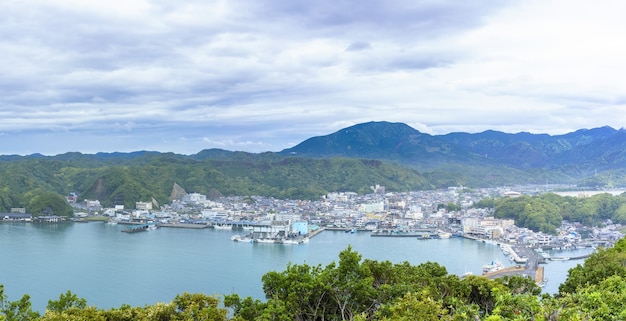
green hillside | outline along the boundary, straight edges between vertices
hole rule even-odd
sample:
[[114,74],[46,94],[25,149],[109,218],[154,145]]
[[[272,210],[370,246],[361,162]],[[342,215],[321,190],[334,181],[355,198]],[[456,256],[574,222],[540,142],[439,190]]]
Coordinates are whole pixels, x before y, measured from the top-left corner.
[[328,192],[343,191],[370,192],[369,187],[376,184],[384,185],[390,191],[403,191],[429,189],[433,188],[427,179],[414,170],[376,160],[348,159],[308,159],[280,156],[272,154],[227,153],[218,159],[210,159],[199,154],[192,157],[173,154],[146,153],[115,158],[72,153],[50,157],[26,157],[0,162],[0,211],[7,211],[12,207],[26,207],[30,201],[24,197],[34,190],[54,192],[64,196],[75,191],[80,199],[99,200],[105,207],[123,203],[127,208],[134,208],[135,201],[149,201],[153,198],[162,204],[167,203],[175,182],[187,191],[205,194],[216,191],[224,195],[255,195],[289,199],[317,199]]

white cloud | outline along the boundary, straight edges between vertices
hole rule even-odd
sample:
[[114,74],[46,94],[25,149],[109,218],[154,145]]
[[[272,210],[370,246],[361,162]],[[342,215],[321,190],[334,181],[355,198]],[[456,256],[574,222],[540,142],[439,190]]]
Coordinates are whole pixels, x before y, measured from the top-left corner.
[[149,149],[190,153],[214,146],[252,151],[281,150],[312,136],[329,134],[343,127],[370,120],[404,122],[426,133],[441,134],[452,131],[482,131],[487,129],[557,133],[606,125],[621,128],[626,123],[624,82],[626,45],[620,39],[626,31],[626,21],[620,16],[626,7],[621,1],[609,0],[600,4],[577,0],[513,1],[372,1],[260,2],[248,0],[185,1],[128,0],[103,3],[73,0],[45,1],[0,2],[0,49],[4,58],[0,68],[0,109],[5,137],[20,135],[29,146],[15,146],[6,153],[32,151],[65,152],[69,146],[35,138],[39,135],[63,135],[63,141],[73,141],[71,148],[82,152],[94,148],[87,138],[101,142],[103,151]]

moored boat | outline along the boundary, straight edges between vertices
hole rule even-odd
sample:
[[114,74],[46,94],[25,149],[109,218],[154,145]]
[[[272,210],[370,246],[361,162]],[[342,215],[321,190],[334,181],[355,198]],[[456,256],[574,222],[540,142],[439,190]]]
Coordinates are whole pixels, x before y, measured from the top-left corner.
[[504,269],[504,265],[500,262],[496,260],[497,261],[493,261],[489,264],[484,265],[483,268],[483,274],[495,272],[500,270]]
[[450,233],[441,231],[441,232],[438,233],[439,238],[442,239],[447,239],[451,237],[453,235]]

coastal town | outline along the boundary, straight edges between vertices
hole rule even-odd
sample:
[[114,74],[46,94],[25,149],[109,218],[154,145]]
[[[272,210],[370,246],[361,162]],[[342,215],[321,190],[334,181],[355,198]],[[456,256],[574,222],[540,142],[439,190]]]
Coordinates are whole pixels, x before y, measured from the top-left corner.
[[[362,195],[351,192],[330,193],[315,201],[297,200],[284,200],[255,196],[222,197],[213,201],[198,193],[188,193],[175,183],[170,198],[172,203],[160,205],[155,201],[137,201],[133,210],[120,205],[110,208],[103,208],[98,200],[77,200],[75,194],[68,195],[68,200],[75,208],[75,221],[82,222],[94,216],[104,217],[111,223],[143,226],[147,229],[161,227],[232,229],[242,231],[240,238],[234,240],[277,242],[293,239],[303,240],[323,230],[342,230],[347,232],[366,231],[373,236],[432,238],[445,238],[460,236],[481,240],[511,244],[519,244],[542,249],[559,248],[609,246],[623,236],[618,226],[608,222],[602,227],[592,227],[573,222],[563,222],[556,236],[517,227],[513,220],[495,218],[492,210],[473,207],[475,203],[486,197],[514,197],[524,194],[531,195],[544,192],[545,186],[528,186],[476,189],[453,187],[443,190],[435,190],[400,193],[386,192],[384,186],[371,186],[371,193]],[[66,218],[54,216],[32,216],[20,208],[0,215],[1,220],[23,221],[58,222]]]
[[[369,233],[373,237],[402,237],[423,239],[461,237],[492,243],[499,246],[515,267],[507,270],[499,261],[484,265],[484,274],[490,276],[498,276],[506,272],[528,275],[535,278],[540,284],[543,280],[538,264],[550,261],[577,259],[570,257],[550,257],[545,250],[606,246],[610,246],[623,236],[618,225],[607,222],[601,227],[584,226],[575,222],[563,222],[556,235],[538,232],[516,226],[514,220],[495,218],[492,209],[477,208],[473,205],[482,199],[490,197],[517,197],[521,195],[533,195],[545,192],[546,186],[524,186],[500,188],[471,189],[460,187],[437,190],[400,193],[386,192],[384,186],[371,185],[371,193],[362,195],[351,192],[337,192],[328,194],[315,201],[299,200],[284,200],[255,196],[223,197],[211,200],[199,193],[188,193],[176,183],[172,190],[170,203],[161,205],[154,201],[137,201],[133,210],[120,205],[106,209],[96,200],[77,200],[75,193],[67,197],[75,209],[74,223],[90,222],[93,217],[104,219],[110,224],[126,225],[122,232],[132,233],[153,230],[159,228],[207,228],[236,231],[231,237],[232,241],[258,243],[301,244],[325,230],[336,230],[348,233]],[[34,217],[20,209],[14,209],[9,213],[0,214],[1,221],[15,221],[61,223],[65,218],[52,215]]]

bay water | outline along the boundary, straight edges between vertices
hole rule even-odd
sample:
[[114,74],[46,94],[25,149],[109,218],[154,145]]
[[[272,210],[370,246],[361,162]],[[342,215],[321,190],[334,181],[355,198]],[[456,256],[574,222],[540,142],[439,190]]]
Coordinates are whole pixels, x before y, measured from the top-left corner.
[[[467,272],[480,275],[484,265],[496,260],[508,264],[508,260],[496,245],[460,238],[423,240],[403,237],[371,237],[369,232],[347,233],[340,231],[325,231],[312,238],[309,243],[300,245],[256,244],[233,242],[230,238],[236,231],[202,229],[160,228],[156,230],[136,233],[120,233],[124,226],[100,223],[33,224],[29,223],[1,223],[0,228],[0,280],[10,301],[18,300],[24,294],[29,294],[35,310],[43,312],[48,301],[69,290],[78,296],[86,299],[88,304],[106,309],[127,304],[141,306],[170,301],[178,294],[185,292],[218,295],[236,293],[243,297],[251,296],[264,301],[261,276],[270,271],[283,271],[289,263],[325,266],[333,261],[338,262],[338,253],[350,246],[365,258],[396,263],[407,261],[415,265],[430,261],[444,265],[449,273],[461,275]],[[568,269],[584,261],[549,262],[545,267],[545,275],[549,280],[543,292],[557,293],[559,284],[565,280]],[[580,250],[570,256],[585,254],[591,250]]]

